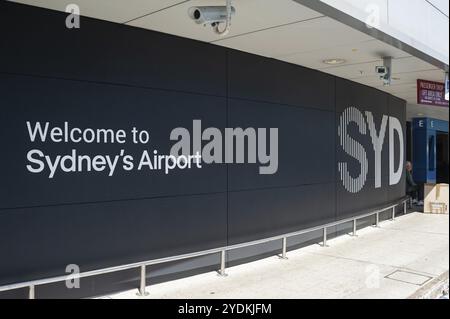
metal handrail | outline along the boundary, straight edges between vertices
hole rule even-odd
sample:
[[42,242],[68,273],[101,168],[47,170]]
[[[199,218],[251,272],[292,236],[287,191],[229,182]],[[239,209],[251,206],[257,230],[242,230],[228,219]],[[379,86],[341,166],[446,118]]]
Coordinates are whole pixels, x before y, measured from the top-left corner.
[[378,227],[379,221],[379,213],[392,209],[392,216],[391,220],[395,220],[395,208],[403,203],[405,215],[407,211],[406,205],[410,198],[406,197],[397,203],[371,212],[329,223],[297,231],[253,241],[190,253],[139,262],[98,269],[77,274],[64,275],[11,284],[0,286],[0,292],[29,287],[29,299],[35,299],[35,286],[65,281],[70,277],[71,280],[81,278],[99,275],[136,268],[140,268],[141,272],[140,288],[139,289],[140,295],[146,295],[146,266],[181,260],[218,253],[221,253],[221,258],[219,274],[225,276],[226,251],[252,246],[282,239],[282,250],[281,257],[286,260],[287,248],[287,239],[296,236],[319,230],[323,230],[323,239],[322,246],[327,246],[327,228],[336,226],[353,221],[353,236],[356,236],[357,226],[357,220],[376,215],[376,227]]

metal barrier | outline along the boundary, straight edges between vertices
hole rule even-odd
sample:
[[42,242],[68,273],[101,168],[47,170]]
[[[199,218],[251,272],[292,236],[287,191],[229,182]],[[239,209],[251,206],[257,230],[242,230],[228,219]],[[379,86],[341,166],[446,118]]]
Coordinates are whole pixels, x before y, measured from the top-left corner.
[[[327,247],[327,228],[337,226],[344,223],[353,222],[353,227],[352,236],[356,236],[357,230],[357,220],[376,215],[375,227],[379,227],[379,214],[388,210],[392,210],[391,221],[395,220],[396,207],[403,205],[403,213],[407,214],[407,202],[409,202],[411,208],[411,200],[408,196],[396,204],[392,205],[364,214],[330,223],[323,225],[285,234],[239,244],[180,255],[145,261],[94,270],[70,275],[70,279],[75,279],[105,274],[120,271],[136,268],[140,268],[140,279],[139,296],[149,295],[146,291],[146,266],[186,259],[218,253],[220,253],[220,267],[218,271],[219,275],[226,276],[226,252],[232,250],[265,243],[278,240],[282,240],[281,259],[287,259],[287,239],[291,237],[300,235],[319,230],[323,230],[323,237],[322,246]],[[68,280],[68,275],[59,276],[0,286],[0,292],[29,287],[29,299],[35,299],[35,287],[37,286],[64,281]]]

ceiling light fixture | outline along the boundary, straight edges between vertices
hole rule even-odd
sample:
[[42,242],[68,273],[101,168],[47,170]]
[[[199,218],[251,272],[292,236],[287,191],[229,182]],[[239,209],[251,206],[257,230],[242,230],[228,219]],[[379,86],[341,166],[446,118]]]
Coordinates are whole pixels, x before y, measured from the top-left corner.
[[345,63],[347,61],[344,59],[338,58],[335,58],[331,59],[327,59],[323,60],[323,63],[329,65],[337,65]]

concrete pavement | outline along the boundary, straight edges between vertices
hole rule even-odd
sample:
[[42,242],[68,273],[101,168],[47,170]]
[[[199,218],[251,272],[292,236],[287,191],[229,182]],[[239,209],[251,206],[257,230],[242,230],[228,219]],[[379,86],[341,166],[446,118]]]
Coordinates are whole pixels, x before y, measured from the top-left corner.
[[288,260],[283,260],[275,256],[229,268],[227,277],[219,277],[216,272],[211,272],[168,282],[148,286],[149,297],[136,297],[137,289],[107,296],[105,298],[285,298],[396,298],[421,297],[420,290],[428,290],[427,285],[447,280],[448,286],[449,252],[449,215],[430,215],[419,213],[412,213],[398,218],[394,221],[385,221],[380,224],[380,228],[368,227],[359,231],[357,237],[343,236],[328,241],[329,248],[315,245],[288,252]]

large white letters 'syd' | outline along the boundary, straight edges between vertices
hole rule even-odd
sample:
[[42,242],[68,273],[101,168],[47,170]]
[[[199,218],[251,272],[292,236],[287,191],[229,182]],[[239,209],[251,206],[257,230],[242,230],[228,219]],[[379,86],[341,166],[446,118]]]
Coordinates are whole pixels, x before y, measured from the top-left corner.
[[[359,162],[360,166],[360,175],[355,177],[350,175],[347,162],[338,162],[338,168],[341,180],[346,190],[352,193],[357,193],[362,190],[366,183],[369,169],[369,165],[366,151],[363,145],[349,135],[347,130],[348,126],[351,122],[355,123],[358,129],[359,133],[365,135],[369,132],[374,150],[374,164],[375,188],[381,188],[382,164],[382,154],[386,131],[389,123],[389,184],[392,185],[398,184],[401,179],[403,171],[404,155],[404,143],[403,130],[400,121],[394,117],[383,115],[379,130],[377,133],[372,112],[365,111],[365,117],[356,107],[349,107],[343,111],[340,117],[338,129],[339,142],[345,152]],[[398,134],[399,144],[399,161],[396,166],[394,155],[394,148],[395,134]]]

